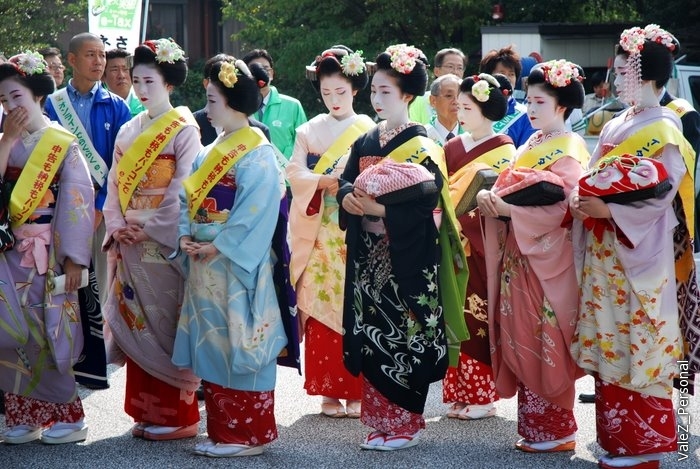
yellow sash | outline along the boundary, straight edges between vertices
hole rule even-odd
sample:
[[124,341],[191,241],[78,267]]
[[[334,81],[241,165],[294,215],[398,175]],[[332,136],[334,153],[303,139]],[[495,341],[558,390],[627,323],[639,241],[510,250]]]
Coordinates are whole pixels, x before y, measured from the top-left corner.
[[263,134],[257,128],[245,127],[235,132],[212,148],[202,165],[183,182],[184,189],[187,197],[189,216],[190,220],[194,219],[195,215],[205,198],[216,183],[244,156],[252,150],[267,142]]
[[526,151],[518,157],[514,164],[517,167],[526,167],[536,169],[545,169],[563,156],[570,156],[578,160],[584,167],[587,166],[590,156],[584,142],[579,138],[575,138],[569,135],[561,135],[538,145]]
[[442,209],[442,221],[439,233],[439,243],[441,254],[439,271],[440,287],[440,292],[445,320],[448,345],[448,355],[450,366],[457,366],[461,342],[469,339],[469,333],[464,318],[464,307],[466,296],[466,288],[469,272],[463,245],[460,239],[460,229],[449,193],[447,171],[443,148],[427,137],[415,136],[394,150],[386,157],[398,162],[409,162],[420,163],[426,158],[430,158],[439,168],[443,176],[443,182],[439,205]]
[[160,117],[154,122],[136,138],[122,156],[117,166],[117,173],[119,192],[119,199],[122,213],[125,213],[129,202],[136,188],[150,167],[166,146],[186,125],[197,125],[196,121],[188,108],[184,106],[180,106],[169,111]]
[[679,129],[666,120],[658,119],[640,129],[612,150],[616,155],[629,154],[639,157],[653,157],[668,144],[677,145],[683,157],[687,170],[680,184],[678,191],[682,200],[690,237],[694,238],[694,220],[695,216],[694,203],[694,183],[695,151]]
[[41,137],[33,150],[20,175],[11,194],[9,208],[11,227],[15,229],[22,225],[36,209],[46,193],[62,162],[66,155],[71,143],[76,139],[75,135],[65,130],[53,127],[49,127]]
[[376,125],[371,119],[365,116],[361,116],[352,123],[326,151],[322,154],[314,168],[313,172],[316,174],[329,174],[337,164],[338,160],[344,155],[359,136],[365,133]]
[[449,190],[452,202],[456,208],[469,186],[473,180],[477,172],[483,169],[493,169],[496,173],[500,173],[512,160],[516,152],[515,146],[509,143],[494,148],[478,157],[465,165],[449,177]]
[[676,98],[667,104],[666,107],[670,109],[680,118],[690,111],[694,109],[692,105],[687,101],[680,98]]

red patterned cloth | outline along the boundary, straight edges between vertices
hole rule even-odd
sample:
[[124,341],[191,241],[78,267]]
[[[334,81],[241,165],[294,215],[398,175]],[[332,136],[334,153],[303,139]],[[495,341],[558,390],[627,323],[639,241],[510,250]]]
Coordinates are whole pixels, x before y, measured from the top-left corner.
[[485,405],[500,400],[495,388],[495,383],[491,366],[476,360],[464,353],[460,353],[458,366],[448,368],[447,374],[443,381],[443,402],[448,403],[459,402],[474,405]]
[[533,392],[520,382],[518,388],[518,433],[526,439],[532,442],[539,442],[550,441],[563,438],[577,432],[577,426],[573,410],[567,410],[551,403]]
[[361,410],[361,417],[360,419],[363,424],[390,435],[402,435],[413,434],[425,428],[425,421],[422,414],[413,413],[391,402],[385,397],[375,388],[371,384],[366,378],[363,378],[363,386]]
[[646,395],[604,382],[596,376],[595,383],[596,427],[598,444],[611,455],[638,455],[678,451],[676,422],[672,400]]
[[141,368],[132,360],[127,357],[125,397],[124,411],[137,422],[151,423],[156,425],[178,427],[192,425],[200,420],[198,402],[195,391],[187,391],[170,385],[149,374]]
[[304,387],[309,395],[320,395],[337,399],[360,400],[362,395],[362,378],[354,376],[348,372],[343,363],[343,349],[342,336],[319,321],[313,318],[308,318],[305,325],[305,382]]
[[19,425],[26,425],[34,427],[48,427],[57,422],[63,422],[72,423],[77,422],[85,417],[81,400],[78,396],[72,403],[55,403],[9,393],[4,393],[5,405],[5,418],[7,428]]
[[257,392],[253,391],[245,391],[228,388],[212,383],[203,381],[207,418],[207,430],[209,438],[217,443],[240,444],[251,446],[259,446],[274,441],[278,436],[274,412],[274,391]]

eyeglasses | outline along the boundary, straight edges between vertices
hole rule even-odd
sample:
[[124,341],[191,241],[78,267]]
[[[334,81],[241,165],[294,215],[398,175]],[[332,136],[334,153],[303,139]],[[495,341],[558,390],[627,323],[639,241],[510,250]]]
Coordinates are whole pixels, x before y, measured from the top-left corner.
[[457,95],[455,94],[448,93],[448,94],[441,95],[437,95],[437,97],[445,99],[449,101],[453,101],[457,99]]
[[463,66],[459,65],[449,64],[445,64],[447,65],[443,65],[439,66],[439,68],[443,69],[450,73],[463,73],[465,69],[464,68]]
[[54,71],[60,71],[65,70],[65,66],[61,65],[49,65],[48,68],[49,70]]

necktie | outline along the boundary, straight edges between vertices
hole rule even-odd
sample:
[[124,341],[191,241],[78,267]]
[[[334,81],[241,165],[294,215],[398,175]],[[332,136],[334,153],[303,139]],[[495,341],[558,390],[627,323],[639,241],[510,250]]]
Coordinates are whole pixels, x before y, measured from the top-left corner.
[[257,112],[257,116],[256,116],[258,121],[262,122],[263,115],[264,113],[265,105],[263,102]]
[[449,132],[446,136],[445,142],[446,141],[448,141],[455,137],[455,135],[451,132]]

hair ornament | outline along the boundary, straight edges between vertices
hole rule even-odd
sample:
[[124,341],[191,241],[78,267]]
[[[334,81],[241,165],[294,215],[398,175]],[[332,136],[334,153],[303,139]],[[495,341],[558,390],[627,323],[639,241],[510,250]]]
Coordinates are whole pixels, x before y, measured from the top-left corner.
[[342,57],[341,62],[341,66],[343,73],[347,76],[357,76],[364,72],[366,68],[365,64],[365,60],[362,56],[363,52],[361,49],[357,51],[352,53],[347,53]]
[[39,74],[46,72],[48,66],[42,55],[35,51],[26,51],[10,58],[8,62],[13,65],[20,74],[24,76]]
[[412,46],[408,46],[405,44],[396,44],[398,45],[393,45],[387,48],[386,51],[390,56],[391,66],[394,70],[402,74],[410,74],[413,70],[422,53],[420,50]]
[[571,84],[573,80],[581,81],[582,79],[576,65],[563,59],[547,61],[542,65],[545,81],[555,88],[560,88],[565,87]]
[[155,54],[157,63],[174,63],[177,61],[184,60],[185,54],[181,47],[171,38],[161,38],[163,39],[145,41],[144,44],[150,48]]
[[485,80],[478,80],[472,85],[471,89],[471,93],[474,98],[478,101],[483,103],[489,101],[490,89],[489,83]]
[[236,84],[238,80],[237,69],[235,65],[229,62],[223,61],[220,70],[218,74],[219,79],[224,86],[228,88],[232,88]]

